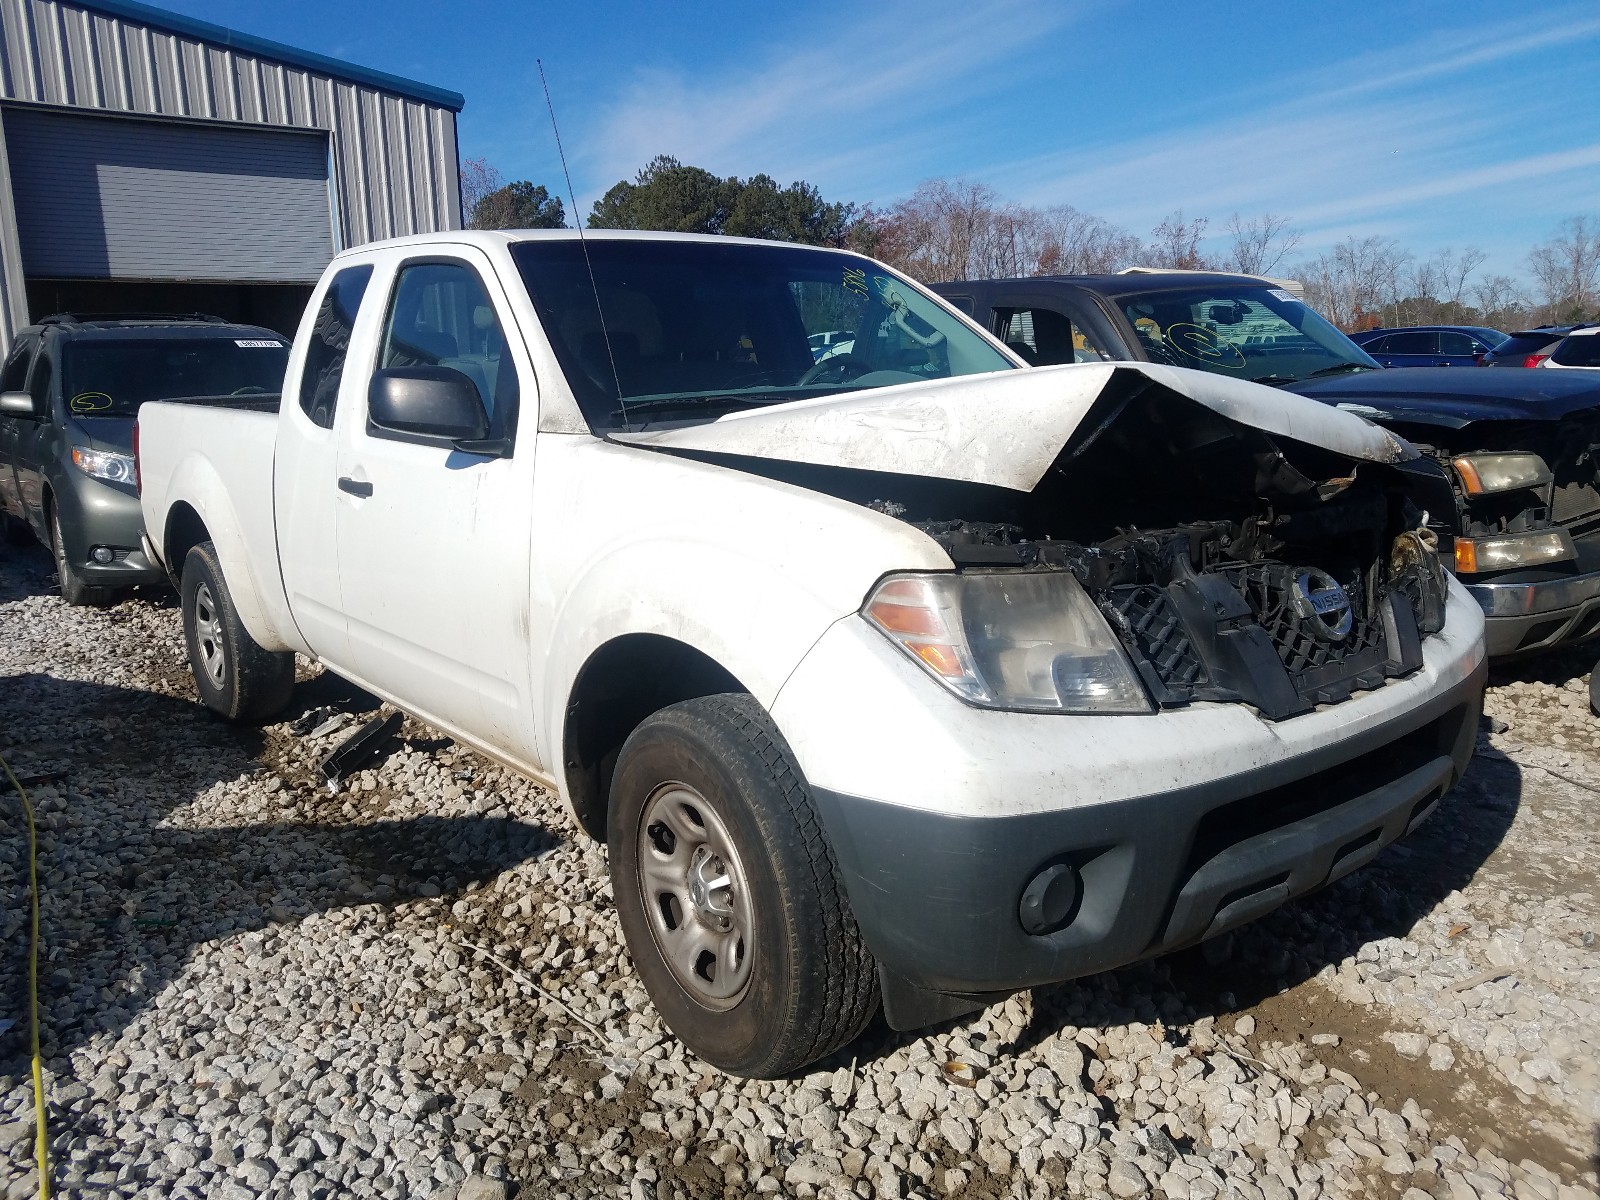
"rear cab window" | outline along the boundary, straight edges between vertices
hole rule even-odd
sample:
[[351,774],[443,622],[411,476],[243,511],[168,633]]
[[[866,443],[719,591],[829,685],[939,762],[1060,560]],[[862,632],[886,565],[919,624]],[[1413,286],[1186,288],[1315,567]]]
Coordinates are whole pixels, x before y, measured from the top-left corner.
[[995,308],[991,316],[992,330],[1008,347],[1034,366],[1104,361],[1113,358],[1091,335],[1064,313],[1052,309],[1039,307]]
[[372,264],[362,264],[340,270],[331,282],[318,309],[301,374],[299,405],[314,424],[326,429],[333,428],[340,385],[356,316],[373,271]]

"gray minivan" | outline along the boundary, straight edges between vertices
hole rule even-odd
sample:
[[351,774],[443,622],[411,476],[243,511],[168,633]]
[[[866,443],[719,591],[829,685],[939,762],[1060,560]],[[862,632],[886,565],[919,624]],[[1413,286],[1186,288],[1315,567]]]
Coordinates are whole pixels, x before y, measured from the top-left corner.
[[163,571],[144,556],[132,445],[135,414],[142,402],[159,399],[276,408],[289,349],[284,337],[268,329],[202,316],[77,317],[58,313],[20,330],[0,372],[0,531],[15,542],[30,530],[54,553],[63,598],[70,604],[110,604],[120,588],[167,581]]

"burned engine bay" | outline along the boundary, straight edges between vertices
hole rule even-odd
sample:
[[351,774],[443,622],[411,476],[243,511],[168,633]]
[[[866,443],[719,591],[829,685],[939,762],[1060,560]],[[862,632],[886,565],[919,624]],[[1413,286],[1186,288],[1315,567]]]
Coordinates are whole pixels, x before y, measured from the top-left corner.
[[1169,708],[1199,700],[1249,703],[1271,720],[1292,717],[1417,670],[1422,664],[1422,640],[1444,626],[1446,579],[1438,557],[1438,536],[1451,527],[1429,528],[1429,512],[1454,518],[1450,480],[1433,460],[1362,461],[1237,422],[1159,385],[1145,381],[1101,396],[1033,491],[882,472],[746,459],[739,466],[859,503],[916,526],[938,542],[961,571],[1065,570],[1076,577],[1113,627],[1156,703]]

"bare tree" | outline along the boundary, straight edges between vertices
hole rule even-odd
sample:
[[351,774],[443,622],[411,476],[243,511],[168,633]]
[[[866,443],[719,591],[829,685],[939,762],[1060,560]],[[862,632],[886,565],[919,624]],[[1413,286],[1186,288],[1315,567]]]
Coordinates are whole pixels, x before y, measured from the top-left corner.
[[1249,275],[1266,275],[1299,246],[1302,234],[1291,227],[1289,218],[1269,213],[1246,219],[1235,213],[1228,220],[1227,229],[1231,237],[1229,253],[1223,264],[1227,269]]
[[1438,298],[1446,302],[1459,305],[1464,303],[1468,281],[1473,274],[1488,258],[1488,254],[1477,247],[1469,246],[1457,253],[1453,248],[1447,247],[1439,251],[1429,260],[1436,278]]
[[504,186],[504,180],[499,171],[485,157],[465,159],[461,164],[459,174],[462,209],[464,221],[470,221],[480,203],[486,196],[499,190]]
[[1341,328],[1351,331],[1370,325],[1372,316],[1396,300],[1401,273],[1410,258],[1393,240],[1374,236],[1358,240],[1352,234],[1329,251],[1302,265],[1298,270],[1306,288],[1308,301]]
[[1480,278],[1473,287],[1472,292],[1476,306],[1486,320],[1501,314],[1518,313],[1517,318],[1507,323],[1512,324],[1521,323],[1525,318],[1526,301],[1515,281],[1507,275],[1491,275]]
[[1141,257],[1143,246],[1138,238],[1101,218],[1080,211],[1069,205],[1057,205],[1038,212],[1040,241],[1033,274],[1072,274],[1112,272],[1133,264]]
[[1145,265],[1170,269],[1191,270],[1206,270],[1210,265],[1198,249],[1209,221],[1203,217],[1186,220],[1181,209],[1167,216],[1152,232],[1152,241],[1144,248]]
[[1557,235],[1547,242],[1535,247],[1529,256],[1528,265],[1539,288],[1548,319],[1584,319],[1600,305],[1600,220],[1587,215],[1577,215],[1563,222]]

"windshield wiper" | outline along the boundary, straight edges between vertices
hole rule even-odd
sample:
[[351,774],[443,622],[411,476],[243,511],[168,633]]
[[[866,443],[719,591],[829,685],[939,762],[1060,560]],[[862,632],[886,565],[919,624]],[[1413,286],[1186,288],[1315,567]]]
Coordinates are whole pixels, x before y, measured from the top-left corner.
[[1319,369],[1308,374],[1307,379],[1348,371],[1367,371],[1376,369],[1365,364],[1353,362],[1346,362]]
[[1277,374],[1270,374],[1252,378],[1250,382],[1261,384],[1271,384],[1275,385],[1298,381],[1299,377],[1293,375]]
[[628,403],[610,414],[612,418],[627,419],[637,415],[648,415],[702,407],[764,407],[772,403],[794,399],[796,397],[775,393],[749,393],[731,394],[721,393],[658,397]]

